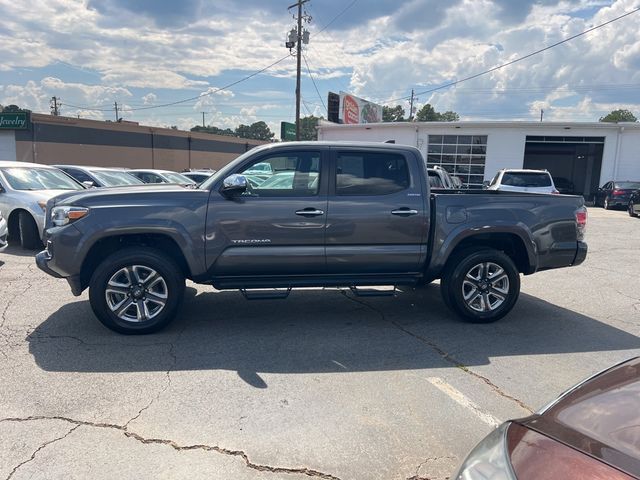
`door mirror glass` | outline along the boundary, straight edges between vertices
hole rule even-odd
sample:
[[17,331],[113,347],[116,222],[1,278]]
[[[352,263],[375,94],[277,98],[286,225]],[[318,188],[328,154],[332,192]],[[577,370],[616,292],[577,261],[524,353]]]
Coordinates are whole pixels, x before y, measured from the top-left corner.
[[224,179],[222,189],[222,193],[229,196],[238,195],[242,194],[246,191],[248,187],[247,178],[243,175],[238,174],[234,174],[229,176]]

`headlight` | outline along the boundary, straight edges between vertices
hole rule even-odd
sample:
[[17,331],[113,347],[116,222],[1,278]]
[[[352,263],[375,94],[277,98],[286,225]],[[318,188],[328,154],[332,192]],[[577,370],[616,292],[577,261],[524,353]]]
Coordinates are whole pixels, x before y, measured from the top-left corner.
[[88,208],[71,206],[55,206],[51,211],[51,216],[53,224],[57,226],[62,226],[84,217],[88,214],[89,210]]
[[509,423],[504,423],[482,440],[470,453],[452,480],[515,480],[516,478],[510,463],[507,445],[506,434]]

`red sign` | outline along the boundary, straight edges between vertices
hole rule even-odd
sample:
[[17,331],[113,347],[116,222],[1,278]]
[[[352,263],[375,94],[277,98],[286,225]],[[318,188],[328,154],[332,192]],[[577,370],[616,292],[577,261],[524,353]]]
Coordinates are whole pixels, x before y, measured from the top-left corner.
[[356,124],[360,123],[360,117],[359,104],[355,99],[350,96],[346,95],[343,102],[343,122],[346,124]]

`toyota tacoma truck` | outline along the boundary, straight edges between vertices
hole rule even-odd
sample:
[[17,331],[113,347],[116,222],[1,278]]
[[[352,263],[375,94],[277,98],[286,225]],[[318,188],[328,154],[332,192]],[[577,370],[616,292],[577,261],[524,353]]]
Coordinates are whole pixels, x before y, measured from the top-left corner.
[[[76,297],[88,288],[90,304],[97,318],[110,329],[126,334],[154,333],[168,324],[178,312],[187,279],[219,289],[238,289],[249,299],[280,298],[296,287],[347,287],[362,295],[374,293],[370,286],[422,285],[439,278],[444,303],[466,322],[493,322],[510,312],[519,295],[521,275],[583,263],[588,249],[583,240],[587,217],[582,197],[502,192],[449,190],[431,194],[424,160],[419,150],[408,146],[370,143],[292,142],[257,147],[236,159],[193,190],[180,187],[129,187],[125,189],[91,190],[62,194],[49,201],[46,208],[45,250],[35,256],[38,267],[54,277],[66,279]],[[258,172],[255,166],[268,164],[270,168]]]

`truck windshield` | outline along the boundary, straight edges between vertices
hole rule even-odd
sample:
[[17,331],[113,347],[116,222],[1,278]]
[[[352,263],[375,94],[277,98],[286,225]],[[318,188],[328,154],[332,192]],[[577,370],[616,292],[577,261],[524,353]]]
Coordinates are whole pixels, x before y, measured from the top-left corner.
[[504,185],[522,187],[549,187],[552,185],[550,176],[548,173],[540,172],[505,172],[501,183]]

